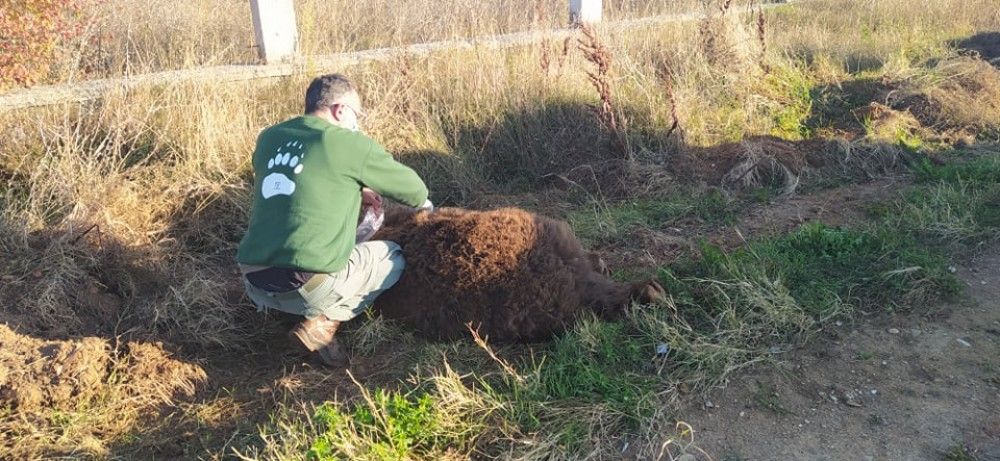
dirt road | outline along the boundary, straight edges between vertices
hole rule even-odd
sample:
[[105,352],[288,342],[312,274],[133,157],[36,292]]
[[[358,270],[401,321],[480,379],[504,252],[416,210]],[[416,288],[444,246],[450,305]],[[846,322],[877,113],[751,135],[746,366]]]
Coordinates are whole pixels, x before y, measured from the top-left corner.
[[697,444],[716,460],[1000,460],[1000,249],[994,248],[955,270],[967,288],[962,297],[943,306],[903,315],[889,315],[832,326],[820,333],[821,337],[803,350],[777,355],[782,363],[737,376],[726,389],[711,393],[709,399],[681,412],[682,418],[694,427]]

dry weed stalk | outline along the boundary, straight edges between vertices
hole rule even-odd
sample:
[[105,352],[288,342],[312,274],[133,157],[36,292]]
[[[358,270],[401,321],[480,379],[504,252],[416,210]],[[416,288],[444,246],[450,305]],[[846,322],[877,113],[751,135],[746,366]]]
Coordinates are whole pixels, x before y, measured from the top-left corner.
[[545,38],[541,43],[540,69],[547,75],[550,75],[554,63],[556,78],[561,77],[563,69],[569,54],[571,38],[567,36],[563,41],[561,50],[556,52],[551,39]]
[[541,46],[540,66],[542,71],[547,75],[549,74],[551,62],[551,41],[549,38],[545,38],[541,43],[540,48]]
[[519,383],[524,383],[525,379],[522,375],[518,373],[511,364],[497,355],[492,347],[489,346],[488,342],[488,338],[483,338],[479,333],[478,327],[474,328],[472,323],[468,322],[466,325],[476,345],[485,351],[493,361],[500,365],[507,375],[514,379]]
[[671,125],[666,134],[666,138],[671,137],[680,126],[680,118],[678,112],[678,108],[674,78],[673,67],[667,58],[662,61],[662,66],[658,70],[659,75],[662,80],[667,97],[671,107]]
[[731,5],[731,0],[725,0],[722,4],[716,5],[716,0],[702,0],[703,7],[706,12],[705,18],[701,22],[699,26],[699,33],[702,43],[702,48],[709,59],[715,61],[725,52],[727,37],[725,37],[724,22]]
[[739,74],[740,78],[745,74],[754,72],[758,62],[762,62],[764,50],[759,50],[765,37],[766,21],[761,7],[758,16],[752,16],[756,2],[749,2],[748,9],[751,19],[748,23],[734,10],[731,1],[711,0],[702,0],[705,14],[698,27],[699,43],[701,51],[709,63],[728,73]]
[[[756,29],[757,39],[760,48],[759,50],[758,61],[762,71],[766,74],[770,73],[770,67],[765,61],[767,50],[768,50],[766,37],[767,23],[763,8],[763,5],[759,4],[757,6]],[[755,2],[751,1],[750,5],[751,11]]]
[[544,0],[535,0],[532,5],[532,24],[533,28],[538,28],[544,25],[547,21],[547,17]]
[[585,58],[596,66],[596,70],[587,72],[588,77],[594,87],[598,92],[601,102],[600,106],[593,108],[600,122],[611,133],[613,149],[623,158],[627,158],[629,154],[624,129],[624,121],[620,121],[614,107],[609,75],[611,66],[612,56],[590,25],[583,24],[580,29],[585,39],[578,39],[578,47],[584,54]]

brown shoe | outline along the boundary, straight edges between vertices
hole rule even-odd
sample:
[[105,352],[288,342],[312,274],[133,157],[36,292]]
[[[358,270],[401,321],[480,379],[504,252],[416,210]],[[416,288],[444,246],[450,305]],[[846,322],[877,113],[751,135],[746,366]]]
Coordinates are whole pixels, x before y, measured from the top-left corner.
[[341,322],[327,319],[326,317],[320,316],[315,318],[302,321],[290,331],[289,336],[293,344],[300,348],[310,352],[318,352],[318,356],[325,365],[336,368],[346,367],[349,363],[348,357],[334,337]]
[[315,318],[304,320],[297,325],[290,331],[289,336],[293,343],[301,347],[310,352],[314,352],[331,343],[341,322],[330,320],[323,316],[319,316]]

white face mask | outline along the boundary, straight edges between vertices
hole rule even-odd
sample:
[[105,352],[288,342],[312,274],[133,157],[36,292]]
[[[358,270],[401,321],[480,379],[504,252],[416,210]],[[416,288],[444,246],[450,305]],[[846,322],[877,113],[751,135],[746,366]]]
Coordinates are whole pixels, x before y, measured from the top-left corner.
[[360,123],[360,119],[362,115],[359,111],[352,106],[348,105],[343,105],[352,112],[353,118],[351,123],[344,126],[347,129],[356,132],[360,132],[362,131]]
[[356,118],[351,126],[345,127],[348,129],[354,132],[362,132],[361,125],[360,127],[360,123]]

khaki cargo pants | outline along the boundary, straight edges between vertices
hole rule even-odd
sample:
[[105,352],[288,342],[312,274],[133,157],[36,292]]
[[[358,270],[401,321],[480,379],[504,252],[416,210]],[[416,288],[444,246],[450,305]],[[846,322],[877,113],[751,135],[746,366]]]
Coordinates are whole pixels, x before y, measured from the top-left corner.
[[401,248],[392,241],[369,241],[355,245],[346,267],[337,273],[313,275],[302,288],[284,293],[275,293],[257,288],[244,279],[247,294],[260,311],[274,309],[311,318],[321,315],[336,321],[347,321],[363,313],[381,293],[393,286],[400,278],[405,266]]

